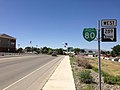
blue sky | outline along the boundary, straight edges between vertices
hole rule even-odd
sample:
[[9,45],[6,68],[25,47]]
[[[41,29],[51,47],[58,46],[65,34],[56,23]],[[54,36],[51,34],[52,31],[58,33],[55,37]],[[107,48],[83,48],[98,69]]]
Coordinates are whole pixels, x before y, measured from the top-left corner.
[[97,22],[98,20],[107,19],[117,19],[117,42],[111,42],[113,43],[105,42],[106,43],[101,42],[101,49],[108,50],[109,50],[114,46],[118,44],[120,44],[120,23],[119,25],[120,17],[120,0],[0,0],[0,34],[5,33],[10,35],[16,37],[17,41],[17,45],[18,43],[22,47],[30,46],[30,41],[32,41],[32,45],[34,46],[38,45],[38,47],[42,47],[45,46],[55,48],[63,48],[63,42],[67,42],[69,46],[83,48],[93,49],[97,49],[97,41],[95,41],[89,42],[84,39],[82,33],[84,28],[97,28]]

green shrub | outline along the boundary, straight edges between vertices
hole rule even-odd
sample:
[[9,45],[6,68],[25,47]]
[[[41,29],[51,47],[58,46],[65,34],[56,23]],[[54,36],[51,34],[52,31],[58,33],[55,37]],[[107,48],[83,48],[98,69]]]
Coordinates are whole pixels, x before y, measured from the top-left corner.
[[88,70],[85,70],[81,71],[79,76],[81,76],[79,78],[81,82],[88,84],[92,83],[92,76],[89,74],[92,73]]

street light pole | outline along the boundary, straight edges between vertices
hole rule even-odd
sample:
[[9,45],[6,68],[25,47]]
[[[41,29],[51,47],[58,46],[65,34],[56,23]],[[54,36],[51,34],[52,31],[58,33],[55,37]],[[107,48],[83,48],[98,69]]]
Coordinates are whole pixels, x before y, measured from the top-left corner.
[[18,50],[20,48],[20,44],[18,44]]
[[10,52],[10,38],[8,41],[8,52]]
[[62,42],[63,47],[62,50],[63,56],[64,54],[64,42]]
[[32,48],[33,50],[32,45],[32,41],[30,41],[31,52],[33,53]]
[[19,47],[20,49],[20,44],[18,44],[18,47],[17,51],[20,55],[20,51],[18,51]]

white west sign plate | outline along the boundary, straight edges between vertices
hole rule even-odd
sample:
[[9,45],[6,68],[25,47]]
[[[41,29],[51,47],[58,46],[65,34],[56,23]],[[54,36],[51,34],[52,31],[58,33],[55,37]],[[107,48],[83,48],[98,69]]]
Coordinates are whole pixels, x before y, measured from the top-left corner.
[[104,27],[116,27],[117,25],[117,20],[115,19],[103,19],[101,22],[101,26]]

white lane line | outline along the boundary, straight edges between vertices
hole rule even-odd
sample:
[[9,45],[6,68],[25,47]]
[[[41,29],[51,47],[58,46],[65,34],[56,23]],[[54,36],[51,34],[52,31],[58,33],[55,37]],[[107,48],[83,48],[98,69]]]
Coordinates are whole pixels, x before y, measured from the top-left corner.
[[[6,87],[7,88],[5,88],[1,90],[6,90],[14,85],[19,82],[28,77],[39,70],[53,61],[55,60],[53,60],[51,61],[37,69],[24,77],[13,83]],[[56,58],[56,59],[60,60],[57,58]]]
[[[14,57],[2,58],[0,58],[0,63],[6,62],[9,61],[13,61],[17,59],[18,59],[18,60],[23,58],[26,59],[33,57],[33,58],[36,57],[40,57],[38,56],[33,56],[35,55],[31,56],[26,56]],[[39,55],[41,56],[43,55]]]
[[12,57],[11,55],[10,57],[6,57],[0,58],[0,61],[5,60],[15,59],[19,59],[20,57],[20,59],[23,58],[34,57],[36,56],[14,56]]

